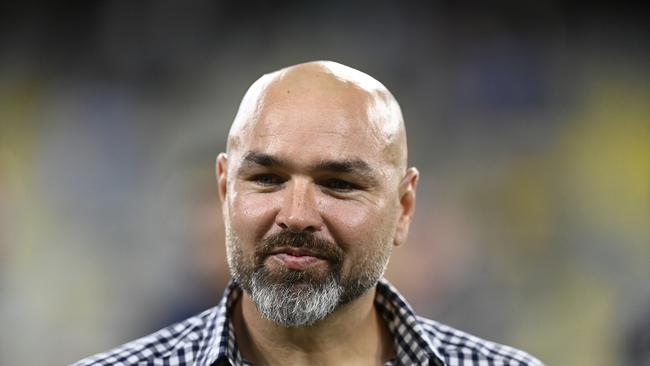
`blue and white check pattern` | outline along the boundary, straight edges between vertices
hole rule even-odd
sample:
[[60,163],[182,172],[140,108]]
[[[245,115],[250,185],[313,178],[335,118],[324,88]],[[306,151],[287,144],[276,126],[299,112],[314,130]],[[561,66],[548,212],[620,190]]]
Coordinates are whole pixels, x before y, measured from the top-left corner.
[[[160,330],[150,335],[123,345],[111,351],[93,356],[75,363],[74,366],[124,366],[128,365],[149,366],[159,365],[164,366],[213,366],[217,365],[232,366],[252,366],[243,359],[238,349],[230,316],[235,302],[241,295],[241,289],[232,282],[226,290],[220,304],[198,315]],[[384,366],[413,365],[448,366],[544,366],[541,362],[522,351],[487,341],[431,320],[417,316],[402,296],[387,281],[383,280],[378,283],[375,304],[386,322],[395,342],[396,357]]]

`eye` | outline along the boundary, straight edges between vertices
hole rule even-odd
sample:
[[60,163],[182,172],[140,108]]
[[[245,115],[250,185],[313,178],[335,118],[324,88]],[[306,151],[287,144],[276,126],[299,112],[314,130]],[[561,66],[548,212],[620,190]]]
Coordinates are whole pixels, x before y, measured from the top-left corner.
[[339,192],[350,192],[350,191],[358,189],[358,187],[354,184],[344,180],[338,179],[330,179],[320,184],[323,186],[329,189]]
[[280,177],[276,175],[272,174],[258,174],[260,175],[253,176],[250,180],[257,184],[263,186],[271,186],[281,184],[285,181]]

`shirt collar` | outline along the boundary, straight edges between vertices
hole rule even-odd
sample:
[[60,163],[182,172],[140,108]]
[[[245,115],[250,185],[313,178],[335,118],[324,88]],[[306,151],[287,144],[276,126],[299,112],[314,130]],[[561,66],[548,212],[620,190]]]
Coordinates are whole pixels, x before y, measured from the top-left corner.
[[397,364],[404,365],[418,364],[419,365],[444,365],[443,358],[437,349],[432,343],[430,337],[424,329],[419,318],[403,296],[385,279],[381,279],[377,285],[377,290],[375,298],[375,305],[386,322],[393,337],[395,344],[397,354],[396,356]]
[[[385,279],[378,281],[375,299],[375,305],[381,315],[386,322],[395,342],[396,355],[395,364],[444,365],[443,358],[432,344],[430,338],[424,330],[418,317],[402,295]],[[206,342],[201,346],[202,354],[206,356],[203,365],[226,364],[226,359],[232,366],[245,366],[250,364],[244,361],[237,345],[232,320],[232,313],[235,303],[241,295],[242,291],[236,283],[231,281],[225,290],[220,304],[214,308],[210,318],[211,327],[207,328],[205,336]]]

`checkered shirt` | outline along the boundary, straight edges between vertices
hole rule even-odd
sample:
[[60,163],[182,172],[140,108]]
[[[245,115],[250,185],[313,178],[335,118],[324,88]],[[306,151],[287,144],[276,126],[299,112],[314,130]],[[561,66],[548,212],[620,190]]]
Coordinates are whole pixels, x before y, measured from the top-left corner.
[[[233,305],[241,294],[241,289],[232,282],[226,290],[220,304],[184,321],[162,329],[148,336],[125,344],[105,353],[98,354],[75,363],[74,366],[103,366],[107,365],[122,366],[131,365],[194,366],[252,366],[242,356],[238,349],[231,317]],[[484,340],[434,321],[417,316],[403,297],[385,279],[378,282],[375,305],[385,321],[394,339],[396,357],[383,366],[414,365],[447,366],[544,366],[541,362],[524,352]]]

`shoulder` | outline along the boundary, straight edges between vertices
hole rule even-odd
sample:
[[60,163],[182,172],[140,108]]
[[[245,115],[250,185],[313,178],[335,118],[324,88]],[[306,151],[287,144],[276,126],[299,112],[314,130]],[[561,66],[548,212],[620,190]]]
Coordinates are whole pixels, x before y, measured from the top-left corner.
[[119,346],[112,350],[89,357],[74,363],[73,366],[127,365],[144,364],[150,364],[162,362],[161,364],[186,365],[194,364],[194,360],[201,354],[201,349],[210,333],[209,324],[215,324],[210,320],[214,316],[215,308],[207,310],[200,314],[162,329],[152,334]]
[[477,365],[481,364],[512,366],[545,366],[542,362],[525,352],[517,349],[496,343],[480,338],[430,319],[418,316],[418,320],[424,332],[428,337],[431,344],[436,350],[439,355],[442,356],[447,364],[461,364],[465,365],[467,361],[473,361]]

